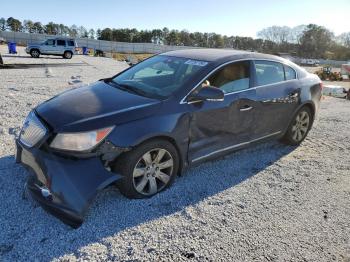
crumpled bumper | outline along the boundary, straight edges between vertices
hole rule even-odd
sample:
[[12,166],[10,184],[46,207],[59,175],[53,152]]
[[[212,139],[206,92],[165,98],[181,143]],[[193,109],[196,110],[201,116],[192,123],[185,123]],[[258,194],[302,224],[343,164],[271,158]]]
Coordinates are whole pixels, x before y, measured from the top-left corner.
[[75,228],[80,226],[83,221],[84,216],[91,202],[92,202],[98,191],[122,177],[105,169],[99,157],[81,158],[68,158],[46,152],[37,148],[28,148],[21,144],[17,139],[16,144],[17,148],[16,161],[21,163],[28,169],[31,174],[28,179],[26,185],[26,189],[30,196],[35,200],[47,211],[57,217],[65,223]]

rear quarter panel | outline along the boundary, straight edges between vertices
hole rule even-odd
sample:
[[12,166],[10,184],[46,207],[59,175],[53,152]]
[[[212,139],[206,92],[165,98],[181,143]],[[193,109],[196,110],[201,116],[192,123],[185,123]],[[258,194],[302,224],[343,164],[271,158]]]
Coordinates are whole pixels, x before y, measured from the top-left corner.
[[300,80],[301,93],[300,96],[301,102],[301,106],[305,104],[309,104],[313,107],[315,115],[316,116],[318,112],[320,104],[321,97],[322,95],[322,89],[321,84],[322,82],[317,75],[308,73],[306,76],[301,79]]

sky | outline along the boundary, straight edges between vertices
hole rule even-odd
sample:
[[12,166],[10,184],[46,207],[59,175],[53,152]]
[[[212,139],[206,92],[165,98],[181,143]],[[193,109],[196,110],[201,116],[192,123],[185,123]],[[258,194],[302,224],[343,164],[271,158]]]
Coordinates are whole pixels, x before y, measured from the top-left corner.
[[27,1],[17,0],[15,6],[12,1],[1,0],[0,9],[0,17],[7,18],[11,16],[21,20],[28,19],[45,23],[52,21],[56,23],[61,23],[69,26],[73,24],[95,29],[108,27],[113,28],[124,28],[151,29],[168,27],[170,29],[186,29],[192,32],[212,32],[229,35],[256,37],[256,33],[262,29],[273,25],[293,27],[302,24],[314,23],[328,28],[337,35],[350,31],[350,0],[243,0],[239,1],[233,0],[175,0],[171,1],[161,0],[113,0],[86,1],[76,0],[35,0]]

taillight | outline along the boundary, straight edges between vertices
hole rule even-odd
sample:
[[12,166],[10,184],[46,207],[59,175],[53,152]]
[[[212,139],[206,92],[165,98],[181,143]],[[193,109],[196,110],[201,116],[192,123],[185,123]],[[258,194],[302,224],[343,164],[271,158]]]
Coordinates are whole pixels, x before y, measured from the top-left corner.
[[323,82],[320,83],[321,90],[322,90],[324,86]]

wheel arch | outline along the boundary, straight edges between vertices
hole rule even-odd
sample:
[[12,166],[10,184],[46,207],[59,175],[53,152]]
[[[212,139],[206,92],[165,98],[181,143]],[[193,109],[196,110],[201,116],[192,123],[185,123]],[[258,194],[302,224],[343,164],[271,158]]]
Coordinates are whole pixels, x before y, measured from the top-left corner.
[[309,100],[300,104],[294,111],[291,118],[290,119],[287,126],[285,128],[282,133],[283,134],[282,137],[287,132],[288,128],[291,124],[292,120],[293,122],[294,117],[298,112],[301,108],[306,107],[311,110],[312,116],[312,121],[311,128],[313,123],[313,122],[315,118],[316,109],[314,104],[313,101]]
[[181,174],[182,171],[184,166],[184,161],[186,158],[186,156],[184,156],[182,151],[180,148],[180,147],[176,141],[176,139],[171,136],[164,134],[159,134],[154,136],[148,137],[138,141],[135,145],[132,146],[132,148],[140,146],[142,144],[143,144],[156,140],[161,140],[166,141],[172,144],[176,150],[178,154],[179,160],[179,168],[178,175]]
[[32,47],[29,52],[29,53],[33,51],[33,50],[37,50],[39,53],[40,55],[41,53],[40,49],[36,47]]

